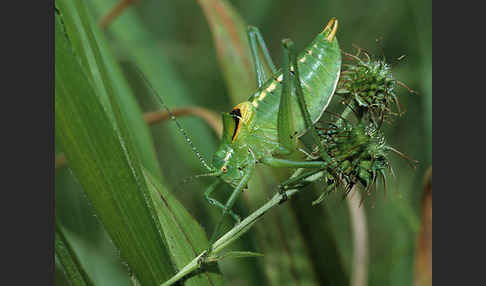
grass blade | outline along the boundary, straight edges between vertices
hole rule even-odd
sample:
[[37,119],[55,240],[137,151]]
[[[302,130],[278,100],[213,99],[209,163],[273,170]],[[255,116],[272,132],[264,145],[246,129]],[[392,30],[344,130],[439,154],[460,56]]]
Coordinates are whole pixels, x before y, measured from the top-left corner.
[[[103,35],[90,15],[84,2],[78,0],[72,1],[59,0],[56,4],[61,12],[63,17],[63,22],[66,30],[70,37],[70,41],[82,66],[86,68],[86,75],[91,81],[103,106],[107,110],[111,110],[108,94],[114,95],[119,103],[123,121],[135,145],[137,151],[144,165],[155,175],[160,179],[160,170],[156,156],[149,129],[143,119],[141,110],[137,103],[127,82],[121,72],[120,68],[108,48]],[[113,112],[108,112],[107,116],[113,116]]]
[[65,153],[68,163],[77,179],[82,185],[87,197],[120,253],[121,257],[143,285],[157,285],[166,280],[174,271],[168,255],[153,208],[140,166],[140,161],[124,124],[118,104],[114,95],[108,94],[113,113],[110,117],[101,101],[96,88],[87,74],[87,70],[76,57],[78,53],[71,44],[69,35],[64,28],[63,20],[60,14],[56,12],[55,33],[55,52],[56,56],[55,67],[55,134]]

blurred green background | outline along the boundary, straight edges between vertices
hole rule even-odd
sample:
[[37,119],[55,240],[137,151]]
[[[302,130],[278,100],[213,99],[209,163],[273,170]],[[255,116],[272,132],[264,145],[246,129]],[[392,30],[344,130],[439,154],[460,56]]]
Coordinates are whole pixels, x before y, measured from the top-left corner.
[[[280,63],[282,38],[292,38],[299,50],[303,49],[324,26],[331,17],[339,18],[338,38],[342,49],[354,53],[353,43],[377,56],[384,55],[393,66],[394,76],[420,94],[410,96],[406,89],[400,89],[397,94],[406,113],[384,129],[389,144],[420,162],[416,170],[412,170],[404,160],[392,155],[391,159],[397,178],[389,178],[389,192],[384,200],[381,184],[375,197],[366,200],[362,207],[366,215],[368,239],[367,285],[413,285],[416,238],[419,233],[424,171],[432,164],[432,46],[431,1],[350,1],[319,1],[233,0],[229,1],[245,22],[260,28],[276,65]],[[197,0],[139,0],[105,30],[112,51],[121,64],[128,81],[144,111],[159,109],[147,88],[136,74],[134,67],[150,59],[151,81],[157,77],[165,92],[162,96],[171,108],[186,106],[201,106],[217,112],[227,111],[238,102],[231,94],[224,77],[208,22]],[[340,195],[332,196],[323,205],[311,208],[310,204],[323,186],[316,185],[271,213],[235,245],[233,249],[257,251],[265,254],[264,258],[253,258],[223,261],[220,265],[227,285],[348,285],[352,274],[352,236],[347,205]],[[87,203],[83,192],[67,167],[56,172],[56,212],[70,239],[77,242],[74,246],[83,264],[94,281],[104,285],[130,285],[129,276],[117,257],[115,249]],[[203,197],[204,188],[211,183],[212,179],[203,179],[187,184],[181,184],[183,178],[204,172],[198,161],[170,121],[151,126],[155,147],[166,184],[210,235],[220,212],[209,207]],[[235,207],[237,212],[244,217],[267,200],[276,190],[276,186],[288,173],[259,168],[259,172],[265,176],[257,177]],[[198,118],[182,118],[181,122],[205,158],[210,159],[218,144],[218,139],[214,132]],[[111,0],[90,0],[86,2],[95,19],[100,19],[118,2]],[[136,18],[136,24],[121,26],[122,17]],[[56,285],[66,284],[61,272],[56,271]],[[223,198],[228,189],[220,189],[218,197]],[[381,39],[382,51],[376,43],[377,38]],[[407,56],[398,62],[401,55]]]

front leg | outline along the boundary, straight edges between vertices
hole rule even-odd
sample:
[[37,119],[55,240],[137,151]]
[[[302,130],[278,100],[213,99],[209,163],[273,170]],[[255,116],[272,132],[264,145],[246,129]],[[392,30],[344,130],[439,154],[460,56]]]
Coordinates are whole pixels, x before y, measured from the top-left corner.
[[[215,199],[210,196],[212,192],[216,190],[216,188],[220,185],[221,181],[217,179],[217,181],[210,185],[204,194],[205,199],[209,202],[209,204],[213,205],[223,210],[224,212],[225,207],[222,203]],[[235,213],[231,210],[227,212],[232,216],[236,223],[237,225],[241,220],[241,218]]]

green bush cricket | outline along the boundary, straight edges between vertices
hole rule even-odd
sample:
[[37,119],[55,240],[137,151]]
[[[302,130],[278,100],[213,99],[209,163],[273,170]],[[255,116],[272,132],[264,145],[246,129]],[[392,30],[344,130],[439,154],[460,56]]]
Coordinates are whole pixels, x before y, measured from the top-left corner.
[[[283,55],[281,71],[275,68],[262,37],[257,28],[249,26],[248,35],[257,73],[258,89],[248,100],[237,105],[228,113],[223,113],[223,135],[221,143],[213,158],[212,166],[206,163],[174,116],[171,116],[201,162],[209,172],[199,176],[214,176],[220,178],[208,187],[204,194],[209,203],[222,209],[222,216],[210,239],[209,246],[215,240],[226,214],[230,214],[238,223],[241,219],[231,209],[236,199],[246,186],[254,171],[256,164],[261,163],[273,167],[301,168],[310,170],[297,178],[301,180],[334,163],[322,146],[317,133],[313,126],[320,118],[332,99],[339,79],[341,67],[341,52],[336,37],[339,22],[333,17],[320,34],[319,33],[309,46],[297,56],[294,44],[289,38],[282,41]],[[319,147],[321,159],[310,161],[289,159],[298,150],[297,139],[308,131],[311,132],[314,141]],[[210,195],[223,180],[234,188],[229,198],[225,204],[213,199]],[[297,180],[286,180],[279,188],[294,183]],[[160,97],[157,97],[162,105],[170,112]],[[266,73],[264,64],[271,70],[271,74]],[[258,48],[262,51],[264,58],[260,58]]]

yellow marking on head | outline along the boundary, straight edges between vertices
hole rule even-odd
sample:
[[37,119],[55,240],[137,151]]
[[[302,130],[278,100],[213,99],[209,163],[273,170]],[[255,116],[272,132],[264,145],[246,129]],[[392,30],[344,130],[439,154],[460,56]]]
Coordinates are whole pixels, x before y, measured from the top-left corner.
[[299,62],[304,63],[306,61],[306,57],[305,56],[303,57],[299,60]]
[[326,32],[330,32],[329,33],[326,38],[327,41],[331,42],[334,38],[338,28],[338,20],[335,18],[331,18],[327,25],[326,26],[323,30],[322,33]]
[[276,87],[276,83],[274,82],[272,82],[270,86],[265,90],[268,92],[272,92]]
[[280,82],[282,82],[283,78],[283,75],[282,74],[276,79]]
[[254,114],[254,111],[251,103],[247,101],[239,104],[235,106],[232,110],[231,114],[232,114],[239,117],[235,117],[235,120],[236,124],[234,133],[232,139],[233,143],[236,139],[239,133],[240,129],[243,124],[248,125],[249,125]]

